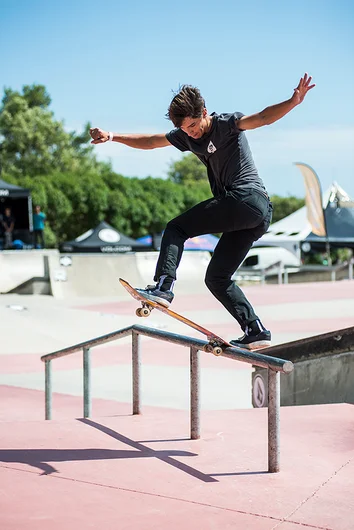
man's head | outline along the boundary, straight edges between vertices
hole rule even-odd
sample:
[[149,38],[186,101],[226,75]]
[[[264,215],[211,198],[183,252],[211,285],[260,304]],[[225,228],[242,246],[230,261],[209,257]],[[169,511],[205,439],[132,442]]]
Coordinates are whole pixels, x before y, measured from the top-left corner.
[[8,207],[6,207],[5,210],[5,214],[8,218],[11,214],[11,209]]
[[35,205],[35,213],[40,213],[41,209],[40,205]]
[[173,123],[177,127],[181,128],[188,135],[196,139],[201,137],[210,127],[210,118],[205,107],[205,101],[198,88],[188,85],[183,85],[177,94],[174,96],[168,109],[167,116]]

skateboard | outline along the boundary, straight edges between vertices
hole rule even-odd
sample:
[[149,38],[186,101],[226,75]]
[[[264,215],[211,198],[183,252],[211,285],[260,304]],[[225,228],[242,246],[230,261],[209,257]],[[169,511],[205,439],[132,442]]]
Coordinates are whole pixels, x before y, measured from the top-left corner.
[[140,317],[148,317],[153,309],[156,309],[187,325],[201,333],[207,337],[208,343],[203,349],[205,351],[218,356],[222,354],[224,349],[228,347],[233,347],[231,344],[212,332],[187,318],[171,310],[167,307],[155,301],[149,300],[139,293],[125,280],[119,277],[119,281],[132,297],[141,302],[141,307],[136,309],[136,315]]

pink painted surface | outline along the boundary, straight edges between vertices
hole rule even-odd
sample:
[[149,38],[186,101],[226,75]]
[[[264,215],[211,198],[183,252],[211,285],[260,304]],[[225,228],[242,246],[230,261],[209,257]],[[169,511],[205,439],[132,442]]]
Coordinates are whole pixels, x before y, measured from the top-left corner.
[[[84,422],[72,418],[82,418],[82,398],[61,394],[53,394],[54,421],[44,422],[44,397],[43,392],[1,385],[0,393],[0,528],[6,530],[118,529],[145,530],[187,529],[294,530],[307,529],[354,530],[354,478],[353,406],[345,404],[281,408],[281,473],[267,474],[267,413],[266,409],[219,411],[202,411],[202,440],[189,441],[189,411],[144,406],[142,416],[131,416],[131,404],[99,399],[93,400],[93,420]],[[263,305],[320,302],[354,299],[354,282],[325,283],[254,287],[244,289],[257,308]],[[295,319],[266,321],[274,333],[319,333],[354,325],[350,317],[317,318],[315,314],[306,319],[297,314]],[[143,339],[143,365],[189,366],[189,351],[176,346]],[[23,374],[45,371],[38,355],[20,353],[0,356],[2,374]],[[131,363],[131,344],[116,343],[95,349],[92,358],[93,368]],[[183,296],[174,302],[175,311],[222,309],[218,302],[208,294],[201,296]],[[93,311],[132,314],[137,304],[133,301],[99,304],[85,308]],[[55,371],[70,371],[82,367],[82,353],[55,361]],[[201,355],[202,366],[230,369],[230,361],[210,355]],[[228,323],[203,323],[225,338],[233,331]],[[233,369],[250,370],[250,365],[234,362]],[[189,335],[200,336],[196,331],[188,330]]]
[[[350,281],[345,280],[340,282],[324,282],[281,285],[247,286],[241,287],[253,305],[257,306],[275,304],[283,304],[302,303],[317,301],[350,299],[354,297],[354,283]],[[213,297],[211,293],[206,292],[205,294],[176,296],[173,302],[173,307],[177,311],[214,309],[221,308],[220,303]],[[81,305],[75,306],[80,308],[95,311],[102,311],[113,314],[130,311],[137,303],[133,300],[120,301],[101,304]]]
[[[263,529],[322,528],[334,530],[352,530],[354,458],[354,450],[352,433],[353,407],[349,405],[338,405],[285,408],[281,410],[281,473],[267,474],[266,409],[208,412],[202,413],[202,440],[188,440],[189,421],[187,412],[154,408],[145,409],[142,416],[132,416],[119,404],[101,400],[96,410],[105,408],[105,416],[95,416],[90,420],[21,421],[3,422],[0,426],[0,476],[2,495],[0,518],[1,528],[8,530],[77,529],[138,529],[217,528]],[[57,409],[75,410],[75,398],[57,395]],[[28,391],[18,391],[18,404],[29,400]],[[32,403],[41,396],[32,396]]]

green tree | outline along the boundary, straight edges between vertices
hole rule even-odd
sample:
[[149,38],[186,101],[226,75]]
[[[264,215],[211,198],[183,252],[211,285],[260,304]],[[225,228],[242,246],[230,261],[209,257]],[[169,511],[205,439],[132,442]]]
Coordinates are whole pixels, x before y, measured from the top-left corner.
[[183,206],[184,210],[190,209],[195,205],[205,200],[210,198],[212,196],[209,184],[208,182],[200,182],[198,183],[189,183],[186,185],[180,185],[181,190],[183,194]]
[[148,233],[152,234],[161,232],[169,220],[176,216],[184,210],[184,196],[182,187],[167,180],[149,177],[144,179],[134,178],[128,178],[114,173],[105,175],[104,179],[106,184],[110,189],[106,214],[106,221],[124,233],[132,237],[139,237]]
[[104,219],[108,204],[109,190],[100,175],[88,172],[84,175],[80,175],[65,173],[56,173],[49,175],[41,175],[34,177],[21,177],[16,179],[6,176],[6,180],[30,189],[33,204],[40,204],[47,217],[46,228],[46,241],[49,246],[56,246],[61,242],[75,237],[91,228]]
[[57,211],[57,202],[53,201],[48,209],[48,220],[51,226],[55,227],[55,231],[61,241],[75,237],[93,227],[101,221],[105,219],[105,213],[108,207],[109,189],[100,175],[91,171],[81,175],[69,173],[51,175],[51,179],[55,192],[66,197],[70,209],[62,212]]
[[89,138],[88,131],[90,125],[86,124],[83,133],[79,134],[65,131],[63,122],[56,121],[52,112],[49,108],[51,99],[43,85],[24,85],[22,93],[6,88],[0,109],[0,136],[2,169],[5,174],[16,176],[32,176],[47,175],[56,171],[65,172],[72,171],[81,173],[95,166],[98,171],[99,166],[92,152],[92,147],[88,142]]
[[161,232],[165,227],[168,221],[182,213],[186,209],[185,207],[184,196],[182,187],[165,179],[148,177],[142,180],[142,185],[143,193],[147,200],[147,206],[150,213],[149,223],[147,227],[147,233],[153,234]]
[[272,202],[273,206],[273,216],[272,223],[276,222],[280,220],[301,208],[305,203],[304,199],[292,196],[285,197],[281,197],[277,195],[272,195],[270,198]]
[[182,157],[182,159],[172,163],[168,171],[168,175],[169,179],[178,184],[184,184],[196,182],[202,182],[208,180],[207,175],[207,171],[205,166],[194,154],[190,153]]

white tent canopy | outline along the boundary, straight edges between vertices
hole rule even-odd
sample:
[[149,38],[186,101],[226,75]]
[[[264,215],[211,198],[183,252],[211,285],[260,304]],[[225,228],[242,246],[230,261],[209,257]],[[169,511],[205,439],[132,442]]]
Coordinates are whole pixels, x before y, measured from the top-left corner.
[[311,227],[307,219],[306,205],[295,212],[275,223],[271,225],[267,233],[254,243],[253,247],[265,247],[272,246],[285,248],[299,257],[300,249],[300,243],[308,236],[311,231]]
[[[272,223],[267,233],[254,243],[253,247],[281,247],[285,248],[294,254],[300,259],[301,255],[301,243],[308,239],[313,239],[313,235],[311,230],[311,226],[307,219],[307,207],[305,206],[295,212],[275,223]],[[330,217],[326,209],[331,209],[331,215],[333,216],[334,209],[338,214],[341,208],[353,208],[354,204],[351,200],[346,192],[335,182],[329,188],[323,195],[323,207],[325,211],[326,218]],[[329,233],[329,239],[331,243],[335,242],[339,234],[333,234]],[[353,238],[354,236],[354,223],[353,225]]]

